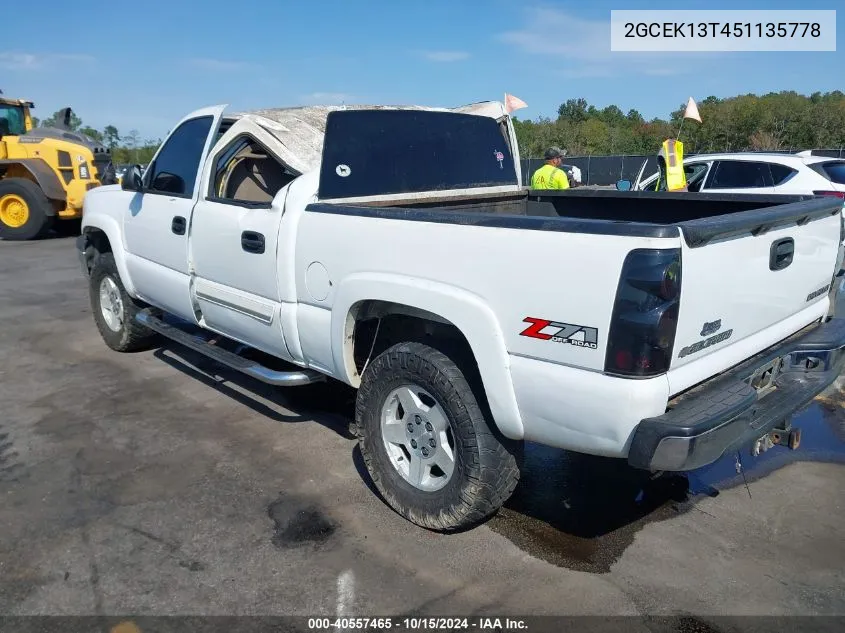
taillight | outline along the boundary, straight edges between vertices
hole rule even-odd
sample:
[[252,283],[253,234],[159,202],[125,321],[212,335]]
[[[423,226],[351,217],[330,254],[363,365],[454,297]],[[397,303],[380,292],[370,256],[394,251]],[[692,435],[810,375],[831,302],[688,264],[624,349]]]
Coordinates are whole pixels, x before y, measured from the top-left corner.
[[845,192],[841,191],[823,190],[817,190],[812,193],[817,196],[829,196],[836,197],[841,199],[845,199]]
[[643,377],[661,374],[668,370],[672,354],[678,317],[681,286],[681,272],[680,249],[637,249],[630,252],[624,261],[615,300],[605,361],[605,372],[624,376]]

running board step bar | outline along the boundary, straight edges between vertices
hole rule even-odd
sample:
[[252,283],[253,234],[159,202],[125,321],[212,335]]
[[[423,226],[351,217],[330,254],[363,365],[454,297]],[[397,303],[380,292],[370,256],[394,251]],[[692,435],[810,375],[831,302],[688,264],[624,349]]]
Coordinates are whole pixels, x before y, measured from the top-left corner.
[[137,313],[135,318],[139,323],[164,336],[194,351],[202,354],[223,365],[271,385],[289,387],[306,385],[325,380],[325,375],[310,369],[304,369],[292,371],[280,371],[274,370],[222,348],[208,343],[201,339],[167,323],[153,315],[152,311],[148,308]]

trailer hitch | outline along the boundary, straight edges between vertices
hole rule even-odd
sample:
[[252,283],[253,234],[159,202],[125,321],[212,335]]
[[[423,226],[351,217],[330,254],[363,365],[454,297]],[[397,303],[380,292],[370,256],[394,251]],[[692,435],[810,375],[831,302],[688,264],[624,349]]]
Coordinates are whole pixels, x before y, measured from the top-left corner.
[[787,423],[780,427],[775,428],[762,437],[756,440],[752,446],[751,453],[755,457],[775,446],[783,446],[793,450],[797,449],[800,445],[801,435],[801,428],[793,428]]

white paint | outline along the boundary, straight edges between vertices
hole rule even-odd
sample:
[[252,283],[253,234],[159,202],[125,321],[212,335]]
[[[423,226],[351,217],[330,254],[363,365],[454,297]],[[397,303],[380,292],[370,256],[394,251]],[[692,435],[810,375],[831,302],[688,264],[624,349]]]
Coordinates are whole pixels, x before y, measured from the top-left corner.
[[[353,307],[363,299],[387,301],[429,311],[452,323],[462,331],[471,345],[480,369],[488,401],[496,423],[505,435],[514,439],[522,438],[522,422],[509,371],[506,337],[492,305],[481,296],[467,290],[461,280],[450,279],[450,283],[436,282],[426,278],[423,269],[427,258],[405,260],[391,259],[392,250],[387,248],[381,253],[360,253],[360,267],[351,261],[343,261],[328,251],[339,246],[337,242],[330,240],[333,246],[326,249],[323,258],[329,256],[332,270],[340,264],[340,280],[332,302],[330,339],[336,376],[354,386],[360,385],[360,377],[349,373],[353,365],[343,344],[346,334],[346,316]],[[401,273],[363,272],[382,268],[381,260],[377,265],[371,256],[384,261],[388,271],[392,260]],[[448,235],[448,225],[414,223],[420,233],[431,227],[443,229],[442,236]],[[387,246],[391,238],[382,237],[379,242]],[[390,220],[377,221],[392,224],[404,224]],[[519,307],[511,305],[510,309],[515,312]],[[300,321],[300,328],[304,327],[304,321]],[[307,214],[314,217],[322,214]],[[304,221],[303,227],[311,222]],[[450,241],[446,239],[445,249]]]
[[113,254],[118,271],[127,293],[132,297],[139,298],[133,283],[133,279],[129,274],[126,265],[126,252],[122,245],[123,240],[121,206],[126,204],[126,201],[121,199],[120,194],[123,193],[118,186],[102,186],[89,191],[84,198],[83,207],[83,226],[95,227],[104,233],[113,247]]
[[[347,617],[351,615],[355,599],[355,579],[352,570],[346,570],[338,576],[337,581],[336,615],[338,618]],[[339,632],[346,630],[338,625],[334,630]]]
[[[362,301],[381,300],[426,311],[454,324],[465,335],[475,355],[494,420],[506,437],[529,439],[582,452],[625,457],[633,430],[642,418],[662,414],[671,394],[719,373],[826,313],[827,295],[807,304],[803,298],[829,281],[836,261],[839,229],[837,216],[756,236],[741,236],[696,249],[687,248],[680,238],[643,238],[421,222],[304,212],[317,198],[319,167],[310,151],[321,137],[327,109],[316,112],[306,125],[302,110],[295,113],[267,112],[266,117],[278,116],[286,131],[261,126],[263,114],[240,118],[214,148],[209,148],[194,199],[165,199],[157,213],[137,222],[136,194],[109,187],[86,195],[83,227],[99,227],[108,232],[123,282],[135,295],[184,318],[193,319],[192,292],[199,291],[205,326],[246,344],[315,369],[355,387],[360,383],[348,349],[349,313]],[[616,287],[624,257],[634,248],[683,248],[681,306],[673,367],[669,374],[645,381],[610,378],[602,373]],[[287,165],[313,165],[277,195],[269,209],[234,208],[203,200],[216,155],[237,134],[247,129]],[[597,350],[521,336],[528,316],[598,329]],[[679,349],[700,340],[702,323],[719,319],[735,332],[731,340],[678,361]],[[788,233],[796,242],[796,259],[787,270],[768,271],[768,249],[773,240]],[[246,229],[264,233],[267,246],[265,254],[247,254],[240,249],[240,233]],[[188,236],[171,240],[170,221],[178,213],[191,221]],[[310,147],[298,161],[292,137]],[[411,199],[440,196],[448,192],[408,194]],[[477,111],[495,115],[495,108],[478,106]],[[473,195],[490,194],[492,188],[471,190]]]
[[[703,164],[708,172],[705,176],[705,186],[701,188],[701,192],[724,193],[769,193],[789,195],[813,195],[813,191],[819,190],[836,191],[845,191],[845,184],[835,183],[810,167],[811,165],[838,160],[825,157],[804,154],[750,153],[740,153],[699,154],[685,158],[683,162],[686,169]],[[710,183],[706,181],[715,161],[746,162],[758,162],[784,166],[796,172],[792,177],[774,187],[754,187],[713,189],[708,187]],[[634,187],[637,189],[646,190],[654,186],[658,173],[653,173]]]
[[[113,211],[120,215],[123,226],[123,245],[132,256],[126,258],[128,272],[139,294],[185,318],[194,319],[189,296],[190,272],[187,228],[183,235],[174,234],[171,225],[174,217],[182,216],[190,227],[193,209],[199,195],[201,167],[198,167],[193,190],[190,196],[181,197],[163,193],[139,193],[120,190],[114,197],[113,203],[121,202]],[[203,156],[208,153],[226,106],[222,105],[197,110],[186,116],[174,126],[173,132],[177,131],[185,122],[202,117],[212,117],[213,121],[209,129],[203,151]],[[169,136],[159,149],[150,164],[154,164],[156,158],[168,145]],[[144,180],[151,178],[152,170],[148,170]],[[156,272],[161,272],[162,280],[158,279]],[[167,269],[166,284],[164,270]]]
[[[735,341],[729,340],[714,346],[715,351],[710,352],[706,349],[692,356],[701,356],[682,365],[677,359],[672,361],[672,367],[667,375],[669,381],[671,396],[677,394],[720,372],[741,362],[760,351],[786,338],[804,327],[826,315],[830,303],[828,295],[824,293],[817,302],[811,303],[804,309],[755,333]],[[680,340],[676,335],[675,357],[683,346],[689,344],[689,340]],[[692,333],[692,343],[704,339],[697,331]],[[720,332],[731,328],[728,323],[724,322]],[[679,322],[679,330],[681,323],[690,326],[688,322]]]
[[519,356],[510,356],[510,370],[525,429],[525,439],[547,445],[609,457],[625,457],[635,428],[641,419],[662,414],[669,396],[669,385],[666,375],[648,379],[633,380],[606,376],[600,373]]
[[406,193],[396,193],[340,198],[321,198],[320,202],[331,204],[355,204],[381,202],[379,203],[390,202],[394,203],[407,202],[418,202],[422,200],[429,200],[438,198],[459,197],[463,198],[472,197],[477,197],[481,198],[504,194],[519,194],[521,188],[518,184],[511,185],[491,186],[440,190],[435,193],[424,191],[414,191]]
[[[730,239],[718,240],[700,248],[691,248],[682,243],[681,268],[681,301],[672,368],[678,369],[735,344],[747,337],[763,332],[816,304],[823,315],[828,303],[827,291],[808,303],[807,296],[830,283],[838,252],[840,216],[832,215],[801,226],[784,226],[756,236],[749,234]],[[719,344],[682,358],[678,355],[683,348],[707,338],[701,334],[704,323],[722,320],[719,333],[732,330],[732,337]],[[770,271],[770,256],[773,243],[782,238],[794,238],[794,260],[784,270]],[[768,339],[759,340],[761,350],[796,331],[800,326],[793,329],[772,328]]]
[[[227,150],[235,139],[246,134],[266,147],[277,144],[273,135],[250,120],[239,120],[221,137],[211,151],[201,175],[201,193],[194,209],[189,241],[192,272],[195,278],[193,298],[199,306],[210,328],[233,338],[255,342],[254,347],[288,360],[292,360],[277,315],[281,310],[281,300],[277,273],[279,230],[288,186],[278,192],[270,208],[250,208],[208,199],[215,166],[221,153]],[[242,247],[241,236],[245,231],[264,235],[265,248],[263,253],[246,252]]]
[[302,352],[308,366],[334,377],[340,377],[335,367],[332,351],[332,341],[330,336],[332,317],[332,311],[325,306],[318,307],[301,303],[297,308],[297,326]]
[[159,307],[170,313],[192,322],[196,322],[190,298],[189,284],[191,279],[185,272],[176,270],[130,252],[125,252],[125,256],[127,277],[132,280],[132,284],[135,289],[134,296]]
[[306,285],[309,295],[316,301],[321,302],[325,300],[328,296],[330,288],[330,281],[328,272],[323,264],[319,262],[312,262],[307,268],[305,277]]

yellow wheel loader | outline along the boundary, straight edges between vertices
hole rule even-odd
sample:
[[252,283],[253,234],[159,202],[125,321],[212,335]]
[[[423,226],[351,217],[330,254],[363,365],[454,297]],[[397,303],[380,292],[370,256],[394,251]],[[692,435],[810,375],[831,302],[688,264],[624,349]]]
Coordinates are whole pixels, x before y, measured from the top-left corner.
[[0,91],[0,239],[13,240],[30,240],[42,236],[52,227],[62,233],[78,232],[84,197],[87,191],[100,185],[116,183],[109,150],[89,137],[69,129],[71,109],[65,108],[56,127],[33,128],[30,110],[35,106],[30,101],[4,98]]

